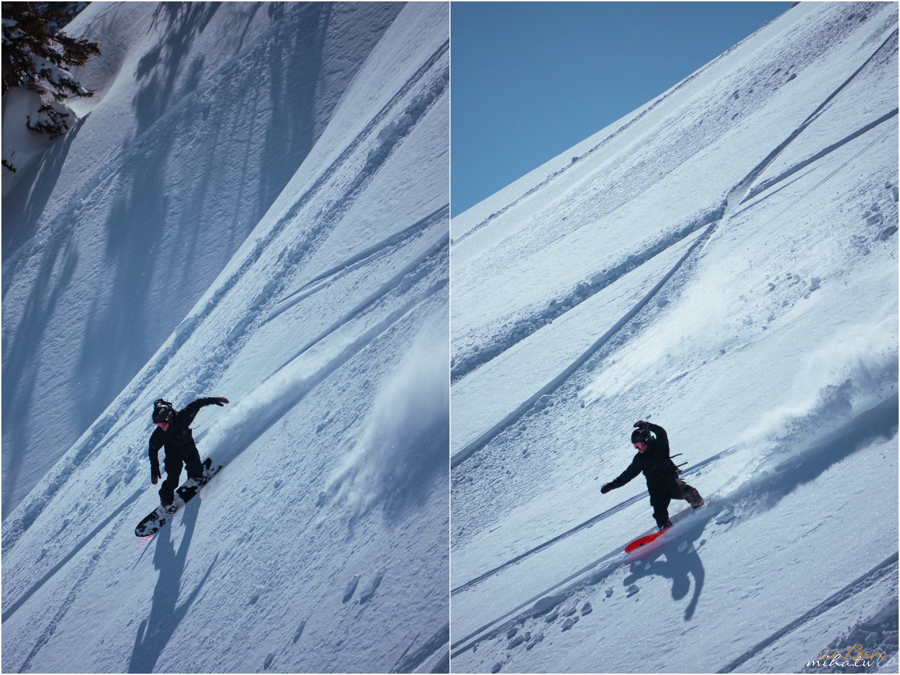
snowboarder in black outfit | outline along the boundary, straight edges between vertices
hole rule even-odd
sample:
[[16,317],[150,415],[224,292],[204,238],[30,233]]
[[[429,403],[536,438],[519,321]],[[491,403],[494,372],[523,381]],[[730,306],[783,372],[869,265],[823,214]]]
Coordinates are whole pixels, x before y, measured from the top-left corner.
[[153,423],[158,427],[152,434],[149,440],[149,457],[151,465],[151,482],[156,485],[161,476],[158,455],[159,448],[165,446],[165,454],[164,465],[167,476],[159,491],[162,506],[167,511],[174,511],[174,494],[179,482],[182,466],[186,466],[188,478],[198,479],[203,476],[204,467],[201,462],[199,452],[193,439],[190,425],[200,408],[209,405],[223,405],[229,402],[227,398],[217,397],[198,399],[179,411],[175,410],[172,404],[162,399],[158,399],[154,402]]
[[671,499],[684,499],[695,509],[703,506],[705,502],[697,490],[687,484],[679,478],[680,471],[671,459],[667,432],[660,426],[641,420],[634,424],[635,429],[632,434],[632,444],[638,451],[628,468],[617,478],[601,487],[601,493],[605,494],[611,490],[621,487],[643,472],[645,476],[655,519],[660,531],[672,525],[668,515],[668,509]]

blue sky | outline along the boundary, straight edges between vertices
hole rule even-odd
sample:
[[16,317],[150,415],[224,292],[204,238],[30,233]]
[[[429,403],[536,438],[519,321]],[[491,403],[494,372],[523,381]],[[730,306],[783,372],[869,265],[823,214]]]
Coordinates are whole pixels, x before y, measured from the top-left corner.
[[785,11],[793,4],[788,2],[452,2],[451,7],[451,162],[452,214],[457,215],[533,169],[654,98]]

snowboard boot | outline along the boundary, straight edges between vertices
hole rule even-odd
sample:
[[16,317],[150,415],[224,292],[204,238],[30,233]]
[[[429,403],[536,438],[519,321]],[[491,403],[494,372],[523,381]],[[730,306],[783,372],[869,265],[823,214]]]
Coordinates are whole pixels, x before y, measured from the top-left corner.
[[161,516],[162,515],[171,515],[177,512],[177,505],[173,502],[167,504],[162,502],[160,508],[162,512]]
[[189,490],[196,490],[203,486],[208,481],[208,477],[206,474],[206,470],[204,467],[204,472],[200,476],[196,477],[189,476],[185,482],[182,487]]
[[662,525],[658,525],[660,531],[667,529],[672,526],[672,523],[670,519],[666,519],[668,520]]

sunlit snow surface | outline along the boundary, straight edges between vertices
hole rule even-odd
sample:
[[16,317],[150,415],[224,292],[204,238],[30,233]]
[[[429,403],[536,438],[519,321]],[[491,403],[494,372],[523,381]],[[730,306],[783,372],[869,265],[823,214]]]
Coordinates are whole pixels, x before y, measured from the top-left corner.
[[[390,672],[446,668],[449,632],[448,476],[449,164],[449,9],[446,4],[202,3],[191,4],[93,3],[70,28],[71,34],[99,39],[104,53],[77,75],[98,94],[84,103],[74,132],[3,180],[3,670],[25,672]],[[200,452],[225,468],[152,539],[136,539],[133,527],[159,503],[147,460],[151,405],[160,395],[181,407],[200,396],[227,396],[231,404],[201,409],[193,426]]]
[[[897,4],[801,3],[655,100],[462,214],[451,222],[452,328],[451,656],[453,672],[799,672],[825,649],[850,648],[859,636],[868,652],[889,653],[879,667],[897,672],[898,91]],[[682,519],[660,545],[636,558],[626,559],[624,545],[655,527],[642,477],[604,496],[599,489],[629,465],[631,425],[640,418],[665,426],[686,480],[710,500],[708,506]],[[672,515],[690,507],[676,500]]]

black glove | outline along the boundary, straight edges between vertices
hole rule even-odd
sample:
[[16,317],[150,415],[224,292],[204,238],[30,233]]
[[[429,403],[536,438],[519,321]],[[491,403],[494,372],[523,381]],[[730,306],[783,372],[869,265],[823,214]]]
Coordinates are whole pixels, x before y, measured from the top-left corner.
[[151,483],[155,485],[158,481],[160,477],[158,469],[151,468]]
[[224,397],[218,397],[213,399],[215,404],[219,406],[223,406],[225,404],[229,403],[228,399]]
[[601,491],[602,495],[607,493],[613,489],[610,485],[609,483],[605,484],[601,487]]
[[641,420],[634,424],[635,429],[636,428],[642,429],[646,429],[649,427],[649,423],[645,421]]

